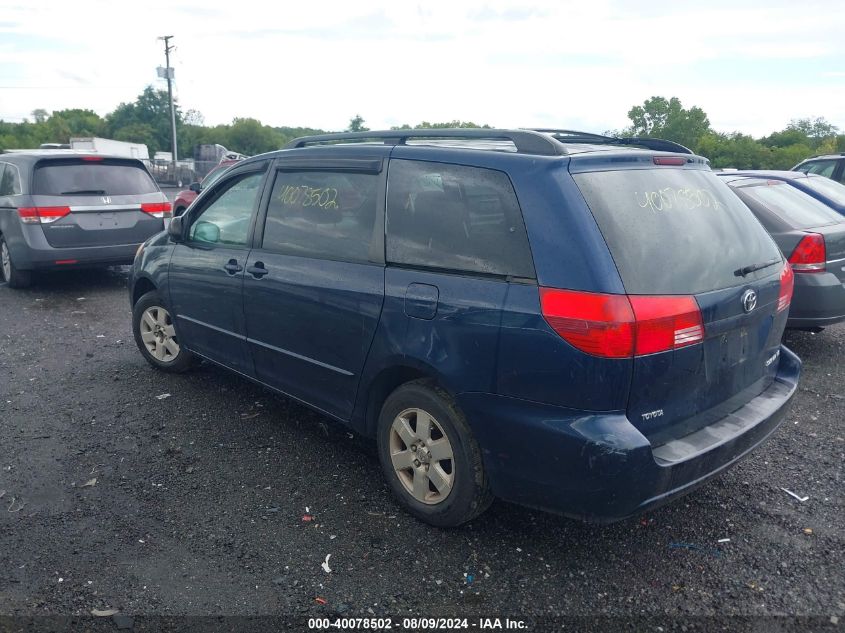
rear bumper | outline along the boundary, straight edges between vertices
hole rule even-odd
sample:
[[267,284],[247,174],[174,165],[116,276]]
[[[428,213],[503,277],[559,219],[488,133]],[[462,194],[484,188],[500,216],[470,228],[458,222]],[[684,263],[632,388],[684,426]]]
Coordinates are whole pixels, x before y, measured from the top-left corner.
[[458,399],[479,442],[494,494],[506,500],[595,522],[611,522],[641,513],[688,492],[737,462],[767,438],[782,422],[796,390],[801,364],[797,356],[781,345],[777,375],[773,383],[756,398],[724,418],[694,433],[655,447],[627,419],[624,413],[575,411],[496,395],[472,393],[462,394]]
[[11,253],[17,269],[26,270],[53,269],[105,265],[131,264],[140,243],[130,244],[65,248],[53,248],[47,241],[40,226],[23,227],[23,239],[15,243],[14,248],[10,245]]
[[828,326],[845,320],[845,286],[834,273],[796,273],[795,278],[794,292],[786,328],[807,328]]

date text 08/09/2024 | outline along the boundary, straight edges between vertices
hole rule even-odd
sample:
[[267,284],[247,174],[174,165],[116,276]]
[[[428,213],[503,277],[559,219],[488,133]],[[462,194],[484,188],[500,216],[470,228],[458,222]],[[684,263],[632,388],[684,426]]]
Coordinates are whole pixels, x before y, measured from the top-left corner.
[[397,620],[390,618],[309,618],[307,627],[311,630],[406,630],[411,631],[428,630],[432,631],[451,630],[527,630],[528,626],[525,620],[505,618],[442,618],[408,617]]

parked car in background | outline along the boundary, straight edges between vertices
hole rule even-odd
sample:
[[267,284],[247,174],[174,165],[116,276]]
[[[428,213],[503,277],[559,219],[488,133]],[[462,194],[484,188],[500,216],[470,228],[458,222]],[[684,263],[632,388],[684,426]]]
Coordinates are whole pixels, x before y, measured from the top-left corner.
[[[845,321],[845,217],[792,184],[799,180],[809,180],[806,176],[798,178],[787,177],[773,178],[770,171],[718,173],[751,210],[774,239],[791,264],[795,275],[794,294],[787,324],[789,328],[815,329]],[[811,180],[825,180],[814,175]]]
[[34,270],[132,263],[137,247],[151,236],[162,231],[171,212],[171,206],[140,160],[89,154],[57,149],[0,154],[0,261],[3,279],[14,289],[30,285]]
[[845,186],[826,177],[818,175],[796,171],[758,170],[733,170],[729,172],[738,175],[747,175],[781,181],[806,193],[843,215],[845,215]]
[[809,174],[813,174],[828,178],[840,183],[845,184],[845,153],[817,156],[805,160],[792,168],[792,171],[798,171]]
[[619,139],[568,131],[463,129],[366,132],[300,138],[281,151],[250,158],[230,168],[163,232],[140,248],[129,278],[133,333],[142,357],[161,371],[184,371],[200,356],[300,401],[376,440],[382,469],[393,494],[410,513],[437,526],[457,526],[486,510],[493,496],[594,521],[610,521],[637,514],[687,492],[738,461],[768,437],[783,420],[797,386],[801,361],[781,343],[792,293],[793,271],[760,223],[702,159],[679,145],[657,139]]
[[237,159],[225,159],[216,167],[209,172],[201,182],[195,182],[190,184],[189,189],[180,191],[177,195],[173,203],[174,211],[174,216],[182,215],[201,191],[215,182],[231,165],[240,161]]

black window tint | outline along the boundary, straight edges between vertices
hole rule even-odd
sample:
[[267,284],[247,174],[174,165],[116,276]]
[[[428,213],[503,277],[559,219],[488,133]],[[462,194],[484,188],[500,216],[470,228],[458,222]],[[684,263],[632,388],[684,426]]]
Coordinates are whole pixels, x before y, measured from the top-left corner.
[[192,223],[189,234],[189,239],[196,242],[215,243],[231,246],[245,246],[248,240],[251,217],[254,211],[264,172],[250,172],[220,184],[220,189],[214,193],[212,202],[200,211],[200,215]]
[[[633,294],[694,294],[738,285],[745,280],[734,272],[748,265],[758,264],[782,258],[776,245],[751,212],[732,191],[709,170],[679,169],[666,168],[592,172],[573,175],[603,234],[616,264],[627,292]],[[746,278],[757,278],[772,274],[773,268],[765,268]]]
[[364,262],[368,260],[376,215],[379,185],[378,174],[311,171],[282,171],[276,175],[264,229],[263,248],[272,251],[292,255],[345,261]]
[[5,163],[0,163],[0,196],[4,196],[17,195],[21,193],[21,187],[19,171],[16,165]]
[[737,187],[735,191],[753,210],[757,204],[773,213],[793,228],[809,228],[839,223],[845,218],[829,207],[805,193],[781,181],[774,181],[764,184]]
[[124,195],[143,194],[157,192],[158,187],[141,163],[120,161],[107,159],[99,161],[84,161],[76,159],[61,161],[52,161],[39,165],[35,171],[32,194],[51,195]]
[[393,159],[390,164],[388,179],[387,220],[387,257],[389,262],[462,271],[528,277],[535,275],[521,212],[510,180],[504,173],[487,169],[445,164]]

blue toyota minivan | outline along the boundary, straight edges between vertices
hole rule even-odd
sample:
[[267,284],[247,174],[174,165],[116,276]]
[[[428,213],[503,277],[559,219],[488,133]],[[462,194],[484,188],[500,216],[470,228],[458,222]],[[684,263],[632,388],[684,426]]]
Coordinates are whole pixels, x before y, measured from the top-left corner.
[[198,356],[301,402],[375,439],[387,484],[408,512],[436,526],[456,526],[482,513],[494,497],[593,521],[611,521],[634,515],[687,492],[738,461],[768,437],[784,419],[800,374],[800,360],[781,343],[793,288],[793,272],[768,234],[734,193],[712,173],[705,159],[676,144],[656,139],[619,139],[562,130],[484,130],[369,131],[300,138],[279,151],[241,161],[200,195],[188,211],[139,248],[129,280],[134,336],[144,358],[162,371],[185,371]]

